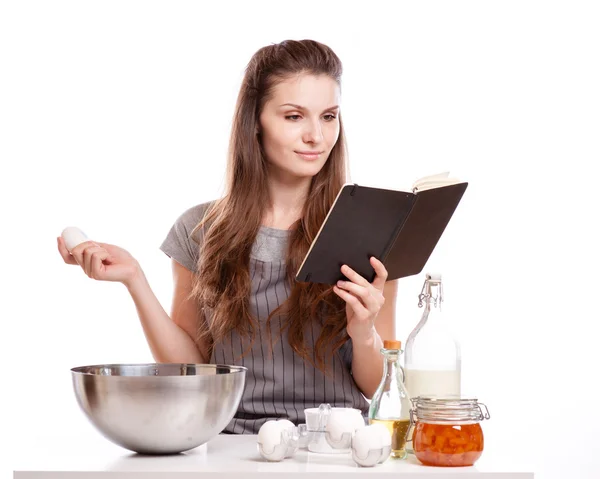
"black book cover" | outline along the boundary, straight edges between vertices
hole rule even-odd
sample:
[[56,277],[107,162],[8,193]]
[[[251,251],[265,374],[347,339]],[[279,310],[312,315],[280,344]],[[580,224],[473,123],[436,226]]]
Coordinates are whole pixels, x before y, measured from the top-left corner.
[[375,256],[383,262],[388,272],[388,281],[420,273],[434,249],[467,188],[468,183],[460,183],[414,193],[354,185],[344,185],[296,276],[297,281],[330,284],[334,284],[344,277],[339,268],[345,263],[370,282],[374,279],[375,273],[368,258]]

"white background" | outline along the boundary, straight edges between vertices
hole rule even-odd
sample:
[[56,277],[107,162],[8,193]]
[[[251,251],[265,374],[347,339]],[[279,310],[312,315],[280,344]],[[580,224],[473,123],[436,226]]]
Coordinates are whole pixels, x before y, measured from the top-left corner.
[[[426,268],[445,275],[446,311],[463,348],[463,389],[488,405],[493,418],[484,424],[487,455],[511,451],[533,461],[537,478],[596,477],[599,421],[597,340],[598,304],[598,234],[597,163],[600,157],[600,17],[597,2],[518,1],[333,2],[4,1],[0,10],[0,134],[2,233],[1,320],[3,473],[10,474],[10,448],[25,448],[33,436],[72,435],[91,428],[74,401],[69,368],[94,363],[152,361],[132,302],[122,284],[93,282],[78,268],[64,264],[56,249],[56,238],[65,226],[77,225],[95,240],[121,245],[138,258],[160,302],[169,311],[172,287],[170,261],[158,248],[172,223],[187,207],[216,198],[221,190],[231,118],[244,67],[257,48],[286,39],[314,38],[331,46],[344,63],[342,107],[349,143],[352,180],[361,184],[404,189],[419,177],[448,169],[471,184]],[[423,275],[401,280],[397,314],[398,338],[404,341],[422,313],[416,305]]]

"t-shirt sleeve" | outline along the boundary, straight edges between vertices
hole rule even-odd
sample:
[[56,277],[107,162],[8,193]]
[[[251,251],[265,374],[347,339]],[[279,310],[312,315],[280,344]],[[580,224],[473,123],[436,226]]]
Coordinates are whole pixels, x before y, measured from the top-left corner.
[[160,250],[164,252],[167,256],[175,260],[190,271],[194,272],[198,272],[198,264],[199,252],[202,242],[202,233],[201,229],[197,230],[192,236],[193,231],[202,219],[207,208],[207,205],[198,205],[187,210],[178,217],[160,246]]

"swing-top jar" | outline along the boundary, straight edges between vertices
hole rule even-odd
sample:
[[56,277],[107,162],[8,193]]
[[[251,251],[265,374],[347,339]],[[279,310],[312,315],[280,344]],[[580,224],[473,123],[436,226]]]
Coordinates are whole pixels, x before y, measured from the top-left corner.
[[472,466],[482,454],[484,446],[484,438],[482,429],[479,422],[490,417],[487,407],[482,403],[478,403],[477,399],[459,398],[441,398],[420,396],[411,400],[413,406],[410,411],[411,424],[415,425],[412,440],[412,446],[416,457],[421,463],[431,466]]

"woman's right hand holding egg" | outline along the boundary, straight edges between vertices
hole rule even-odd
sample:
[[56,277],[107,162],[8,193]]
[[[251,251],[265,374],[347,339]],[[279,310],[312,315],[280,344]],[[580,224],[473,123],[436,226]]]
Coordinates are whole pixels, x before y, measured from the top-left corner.
[[66,264],[81,266],[87,276],[95,280],[106,281],[120,282],[127,286],[141,273],[140,265],[131,254],[118,246],[86,240],[76,245],[69,251],[64,237],[57,237],[57,245],[60,254]]

